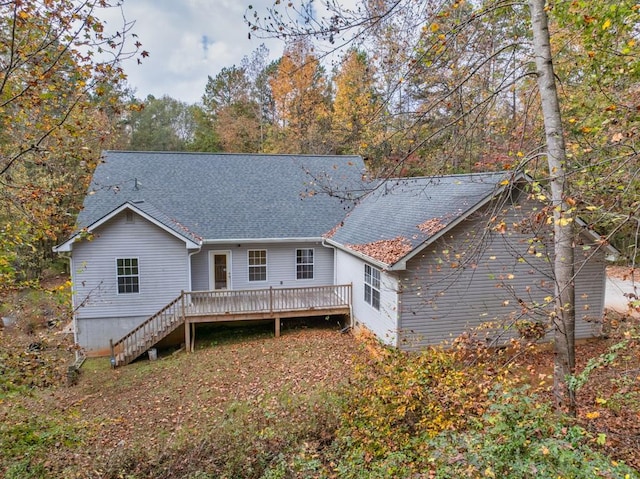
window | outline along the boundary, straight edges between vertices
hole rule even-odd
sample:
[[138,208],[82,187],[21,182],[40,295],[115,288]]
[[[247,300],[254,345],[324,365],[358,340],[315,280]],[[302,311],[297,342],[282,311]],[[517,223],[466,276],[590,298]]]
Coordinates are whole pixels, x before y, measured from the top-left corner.
[[313,279],[314,269],[314,249],[296,249],[296,278],[300,280],[303,279]]
[[116,260],[117,264],[117,276],[118,292],[119,294],[134,293],[139,293],[139,267],[137,258],[119,258]]
[[380,309],[380,271],[370,266],[365,264],[364,269],[364,300],[373,307],[378,310]]
[[249,281],[267,281],[267,250],[249,250],[248,253],[249,275]]

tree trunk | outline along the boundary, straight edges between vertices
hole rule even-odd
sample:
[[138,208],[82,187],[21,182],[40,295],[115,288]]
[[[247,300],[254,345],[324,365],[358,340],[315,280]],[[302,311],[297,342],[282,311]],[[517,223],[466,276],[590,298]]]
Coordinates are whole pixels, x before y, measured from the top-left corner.
[[545,0],[530,0],[530,11],[532,23],[535,58],[538,84],[544,121],[553,211],[554,237],[554,260],[553,269],[555,280],[555,306],[553,314],[555,359],[554,364],[554,392],[556,408],[575,415],[576,404],[574,392],[567,387],[567,377],[575,372],[575,296],[574,273],[574,229],[573,212],[563,201],[568,185],[565,145],[551,52],[547,13],[545,9]]

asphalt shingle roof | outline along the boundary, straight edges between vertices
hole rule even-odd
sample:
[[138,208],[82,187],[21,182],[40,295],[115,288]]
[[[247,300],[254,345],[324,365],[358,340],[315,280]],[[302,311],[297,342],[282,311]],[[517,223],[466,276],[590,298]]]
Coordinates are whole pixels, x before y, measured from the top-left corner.
[[388,180],[367,196],[352,210],[331,236],[332,241],[347,248],[364,254],[387,264],[392,264],[445,228],[451,223],[497,191],[501,181],[508,177],[508,173],[498,172],[434,177],[424,177]]
[[[276,238],[318,238],[337,224],[353,206],[353,202],[343,198],[362,195],[364,164],[359,156],[337,156],[218,154],[163,152],[134,152],[108,151],[97,168],[77,222],[79,228],[87,227],[128,201],[174,230],[207,240]],[[334,194],[325,194],[328,187]]]

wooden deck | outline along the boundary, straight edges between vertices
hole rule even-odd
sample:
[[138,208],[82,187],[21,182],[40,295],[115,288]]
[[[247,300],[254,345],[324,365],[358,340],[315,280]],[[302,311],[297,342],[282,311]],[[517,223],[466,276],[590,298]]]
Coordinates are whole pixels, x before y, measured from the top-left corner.
[[111,341],[112,365],[117,366],[127,364],[142,354],[184,323],[186,350],[192,352],[194,345],[195,323],[207,323],[273,319],[275,323],[275,335],[280,336],[280,319],[287,318],[317,316],[325,316],[351,313],[352,295],[352,285],[329,286],[294,288],[275,288],[251,290],[229,290],[184,292],[161,310],[116,342]]
[[338,314],[350,314],[351,302],[351,285],[296,288],[274,288],[254,290],[234,290],[190,292],[185,294],[185,343],[193,351],[195,323],[203,323],[273,319],[275,323],[275,335],[280,336],[280,319],[304,316],[326,316]]

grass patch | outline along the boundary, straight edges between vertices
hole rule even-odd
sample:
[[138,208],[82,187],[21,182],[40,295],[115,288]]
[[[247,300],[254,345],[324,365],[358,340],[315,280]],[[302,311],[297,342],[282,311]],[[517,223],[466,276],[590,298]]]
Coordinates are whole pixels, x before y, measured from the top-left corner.
[[60,450],[69,451],[74,451],[81,445],[84,428],[76,422],[76,418],[68,417],[45,416],[37,414],[22,408],[13,408],[11,412],[11,418],[4,421],[0,426],[0,449],[3,453],[0,460],[0,469],[5,471],[4,477],[20,479],[41,478],[51,477],[48,473],[45,465],[52,451]]

